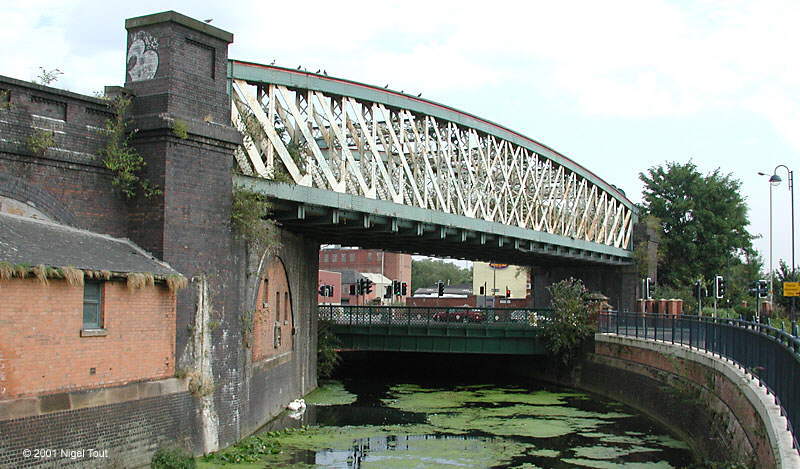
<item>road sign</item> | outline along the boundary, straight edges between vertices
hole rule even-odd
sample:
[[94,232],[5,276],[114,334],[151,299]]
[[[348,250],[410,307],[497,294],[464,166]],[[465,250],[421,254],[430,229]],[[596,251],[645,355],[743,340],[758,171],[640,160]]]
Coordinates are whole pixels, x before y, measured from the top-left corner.
[[795,297],[800,296],[800,282],[783,282],[783,296],[790,297]]

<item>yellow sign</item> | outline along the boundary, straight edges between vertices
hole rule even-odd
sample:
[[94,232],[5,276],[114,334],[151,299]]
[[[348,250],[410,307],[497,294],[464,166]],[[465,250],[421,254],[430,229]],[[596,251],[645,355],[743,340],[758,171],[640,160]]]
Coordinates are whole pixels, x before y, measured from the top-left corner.
[[800,282],[783,282],[783,296],[790,297],[795,297],[800,296]]
[[504,269],[508,267],[508,264],[502,264],[494,263],[490,263],[489,266],[493,269]]

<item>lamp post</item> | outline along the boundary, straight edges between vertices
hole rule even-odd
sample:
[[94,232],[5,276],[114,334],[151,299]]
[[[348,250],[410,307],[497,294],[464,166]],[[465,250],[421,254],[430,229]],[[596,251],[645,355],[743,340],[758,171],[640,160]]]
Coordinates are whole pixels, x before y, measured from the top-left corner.
[[[795,279],[795,234],[794,211],[793,180],[793,171],[789,169],[786,165],[780,164],[775,167],[772,174],[769,179],[770,186],[770,299],[772,302],[772,285],[773,279],[772,256],[772,187],[779,185],[782,179],[777,173],[778,168],[785,168],[788,178],[788,188],[790,192],[790,200],[791,214],[790,218],[791,224],[791,246],[792,278]],[[791,314],[792,323],[796,321],[795,312],[795,297],[792,297]],[[767,175],[759,172],[759,175]]]

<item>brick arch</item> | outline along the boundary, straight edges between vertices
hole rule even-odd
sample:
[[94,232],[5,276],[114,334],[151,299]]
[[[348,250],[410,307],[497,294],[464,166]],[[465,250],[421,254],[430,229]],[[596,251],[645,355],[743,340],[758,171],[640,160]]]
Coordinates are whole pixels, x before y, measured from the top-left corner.
[[40,212],[52,220],[64,224],[72,226],[76,225],[75,215],[57,198],[49,192],[34,185],[20,178],[7,174],[0,173],[0,197],[5,197],[21,203],[30,207]]
[[273,255],[267,263],[259,277],[259,284],[257,293],[253,326],[253,341],[252,352],[254,361],[260,361],[293,350],[294,345],[293,341],[294,319],[293,299],[284,263],[279,257]]

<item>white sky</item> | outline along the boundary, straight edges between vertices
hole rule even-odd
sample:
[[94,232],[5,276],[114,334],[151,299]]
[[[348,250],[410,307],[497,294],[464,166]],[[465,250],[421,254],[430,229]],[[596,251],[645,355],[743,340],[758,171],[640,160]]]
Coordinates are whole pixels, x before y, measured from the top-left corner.
[[[764,236],[755,242],[768,267],[769,184],[757,171],[770,173],[778,163],[796,169],[800,147],[800,26],[800,3],[796,0],[714,0],[680,1],[649,0],[595,1],[373,1],[239,2],[181,1],[173,2],[27,1],[0,0],[5,21],[0,31],[0,74],[32,80],[40,66],[65,72],[55,85],[87,94],[125,80],[125,18],[172,9],[201,20],[213,18],[212,24],[235,34],[231,58],[318,70],[337,76],[407,91],[501,123],[560,151],[622,189],[634,202],[641,201],[638,173],[666,161],[694,161],[704,173],[718,167],[742,181],[742,191],[750,208],[751,233]],[[789,194],[785,182],[774,191],[774,260],[790,258]]]

